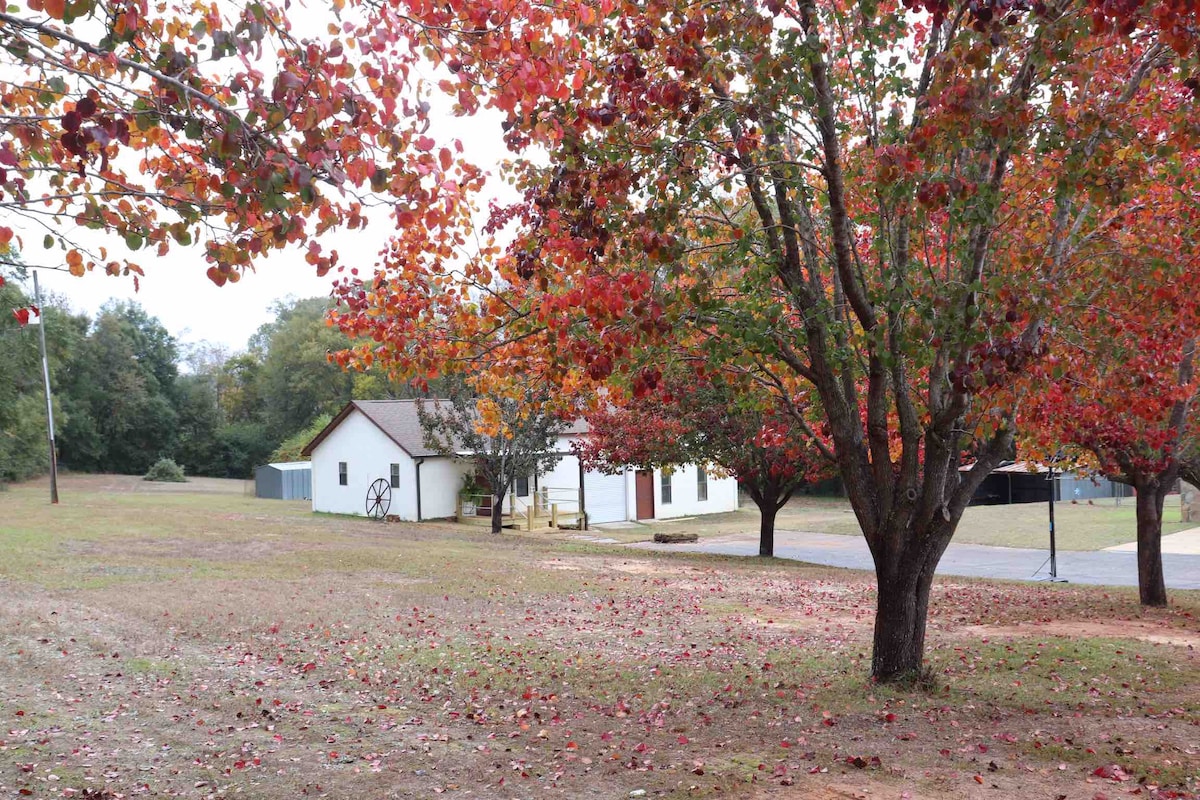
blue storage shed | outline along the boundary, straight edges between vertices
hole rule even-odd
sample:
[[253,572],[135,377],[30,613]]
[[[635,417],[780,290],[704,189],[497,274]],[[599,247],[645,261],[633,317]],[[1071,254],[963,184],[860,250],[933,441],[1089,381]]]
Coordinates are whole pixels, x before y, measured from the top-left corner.
[[312,500],[312,477],[311,462],[281,462],[263,465],[255,468],[255,496],[259,498],[294,500]]

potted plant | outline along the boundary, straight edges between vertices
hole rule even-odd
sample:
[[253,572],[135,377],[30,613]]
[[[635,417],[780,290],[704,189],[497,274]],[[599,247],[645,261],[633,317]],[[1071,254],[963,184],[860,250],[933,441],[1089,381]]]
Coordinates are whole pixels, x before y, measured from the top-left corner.
[[463,477],[463,482],[459,492],[463,516],[474,516],[477,512],[477,501],[483,490],[474,473],[465,473]]

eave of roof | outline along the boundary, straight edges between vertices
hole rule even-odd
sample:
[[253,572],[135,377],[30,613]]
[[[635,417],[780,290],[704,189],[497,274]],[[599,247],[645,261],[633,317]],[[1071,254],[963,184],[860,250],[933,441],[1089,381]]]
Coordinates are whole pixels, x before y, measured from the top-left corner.
[[[370,413],[367,407],[355,400],[351,400],[313,440],[309,442],[301,452],[304,456],[310,456],[315,449],[326,438],[347,418],[352,411],[357,411],[373,424],[377,429],[411,458],[438,458],[441,454],[426,451],[414,454],[410,448],[400,441]],[[410,401],[389,401],[399,403],[405,403]]]
[[[394,401],[351,401],[301,450],[302,455],[310,457],[316,448],[354,411],[358,411],[392,442],[411,458],[435,458],[441,455],[427,450],[422,450],[416,453],[401,441],[383,424],[372,414],[371,405],[412,404],[416,401],[398,400]],[[572,422],[571,426],[560,435],[571,437],[586,435],[589,431],[586,421],[581,418]],[[464,451],[458,455],[467,456],[471,455]],[[436,405],[439,401],[430,400],[429,402]]]
[[318,434],[301,450],[301,455],[311,457],[313,450],[348,416],[350,412],[356,409],[353,400],[345,405]]

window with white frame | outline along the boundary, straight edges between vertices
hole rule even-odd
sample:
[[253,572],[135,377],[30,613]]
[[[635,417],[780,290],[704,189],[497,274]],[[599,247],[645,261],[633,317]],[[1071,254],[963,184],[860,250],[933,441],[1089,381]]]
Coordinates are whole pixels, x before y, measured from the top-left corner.
[[347,462],[338,462],[339,485],[344,486],[348,486],[348,471]]
[[390,465],[390,484],[392,488],[400,488],[400,466],[397,462]]
[[664,505],[672,503],[672,479],[673,471],[669,469],[665,468],[661,471],[661,489],[660,493],[661,497],[661,503]]
[[697,500],[703,502],[708,500],[708,491],[707,474],[704,467],[697,467]]

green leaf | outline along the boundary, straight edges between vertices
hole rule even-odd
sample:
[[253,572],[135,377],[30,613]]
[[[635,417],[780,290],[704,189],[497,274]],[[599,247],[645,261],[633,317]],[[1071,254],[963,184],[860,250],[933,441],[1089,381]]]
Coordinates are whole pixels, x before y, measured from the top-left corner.
[[11,40],[6,44],[5,49],[13,55],[17,59],[23,61],[27,60],[29,53],[29,45],[23,40],[22,39]]
[[144,241],[143,237],[137,233],[130,233],[125,235],[125,244],[132,250],[136,250],[140,249]]
[[54,237],[50,234],[45,234],[43,241],[43,247],[46,249],[51,249],[53,246],[55,241]]

